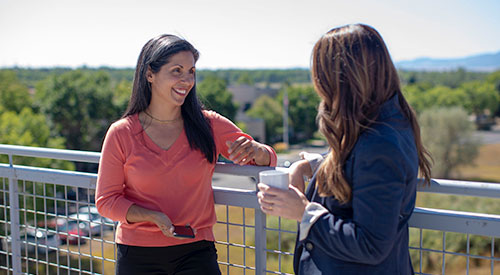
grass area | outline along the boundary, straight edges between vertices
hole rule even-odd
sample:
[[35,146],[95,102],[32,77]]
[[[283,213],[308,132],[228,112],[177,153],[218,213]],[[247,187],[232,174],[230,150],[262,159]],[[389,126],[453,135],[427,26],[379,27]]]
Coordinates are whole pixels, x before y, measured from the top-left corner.
[[[106,259],[116,259],[116,254],[115,249],[113,244],[105,243],[101,240],[114,241],[114,235],[113,231],[106,231],[103,236],[96,238],[103,239],[98,241],[94,240],[93,241],[89,241],[84,245],[80,245],[80,252],[89,255],[96,257],[103,257]],[[104,272],[103,274],[115,274],[115,267],[114,263],[108,261],[104,261],[104,266],[100,265],[100,270],[95,270],[99,273]],[[77,246],[70,246],[75,248],[69,250],[75,251],[79,251]],[[99,259],[99,263],[101,262]]]
[[[418,193],[417,198],[416,206],[421,207],[454,210],[498,215],[500,212],[500,199],[496,199],[425,193]],[[464,166],[459,168],[454,175],[454,179],[488,182],[500,182],[500,144],[488,144],[480,147],[478,156],[470,166]],[[470,255],[475,255],[491,257],[491,238],[474,235],[469,235],[470,244],[469,251]],[[467,234],[452,233],[447,232],[444,245],[447,251],[461,253],[467,253]],[[442,253],[430,252],[424,252],[422,259],[423,272],[435,274],[441,272],[442,268]],[[462,256],[446,255],[445,257],[446,267],[445,265],[446,274],[465,274],[467,267],[467,257]],[[423,230],[423,247],[439,251],[443,251],[443,233],[430,230]],[[469,258],[469,274],[491,274],[491,261]],[[419,247],[420,237],[420,232],[416,229],[410,229],[410,246]],[[415,270],[419,272],[420,260],[419,251],[411,251],[414,264]],[[494,239],[494,253],[495,257],[500,257],[500,239]],[[494,271],[500,270],[500,262],[494,262]]]
[[[244,270],[241,266],[248,266],[255,267],[255,252],[253,248],[244,248],[241,246],[255,246],[254,229],[250,227],[254,225],[254,218],[255,210],[246,208],[216,205],[217,220],[228,224],[216,224],[214,227],[214,233],[217,241],[227,243],[236,244],[237,246],[222,244],[216,244],[219,261],[228,263],[231,265],[220,264],[222,274],[256,274],[251,270]],[[267,231],[266,237],[267,249],[272,250],[281,250],[289,253],[293,253],[295,238],[295,234],[285,232],[280,235],[272,229],[279,229],[291,231],[296,231],[296,222],[288,220],[281,219],[281,223],[277,217],[267,217],[267,222],[266,227],[271,229]],[[289,255],[282,255],[272,252],[267,252],[267,257],[266,261],[268,270],[278,271],[293,274],[293,257]],[[250,226],[244,228],[242,225]]]
[[497,182],[500,183],[500,144],[487,144],[480,147],[479,151],[479,155],[470,166],[459,167],[458,171],[454,175],[454,177],[461,179],[479,181]]

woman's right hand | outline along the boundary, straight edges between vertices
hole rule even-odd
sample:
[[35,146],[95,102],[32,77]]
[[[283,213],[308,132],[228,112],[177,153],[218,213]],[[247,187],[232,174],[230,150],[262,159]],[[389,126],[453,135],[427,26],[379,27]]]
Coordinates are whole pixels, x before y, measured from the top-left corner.
[[157,225],[164,235],[168,237],[173,237],[174,229],[174,227],[171,221],[168,217],[168,216],[161,212],[156,212],[152,214],[151,222]]
[[162,232],[165,236],[169,237],[173,237],[174,227],[171,221],[167,215],[162,212],[150,210],[139,206],[134,203],[128,210],[126,217],[129,223],[142,222],[150,222],[156,225]]

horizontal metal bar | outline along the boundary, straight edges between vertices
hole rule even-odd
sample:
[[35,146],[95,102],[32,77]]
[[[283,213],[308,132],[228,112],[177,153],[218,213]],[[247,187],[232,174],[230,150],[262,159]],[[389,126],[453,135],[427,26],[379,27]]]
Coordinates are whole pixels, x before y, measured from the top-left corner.
[[236,189],[220,187],[215,187],[213,187],[215,202],[217,204],[225,204],[225,205],[259,209],[260,207],[256,195],[256,191],[248,190]]
[[14,145],[10,145],[0,144],[0,154],[10,154],[16,156],[22,156],[42,158],[58,159],[65,160],[83,162],[95,163],[99,163],[100,156],[100,152],[95,152],[75,150],[59,149],[45,148],[24,146]]
[[493,215],[489,214],[466,212],[449,210],[422,208],[415,208],[415,209],[409,221],[409,226],[418,228],[442,231],[454,232],[494,237],[500,237],[500,215]]
[[0,177],[13,178],[20,180],[64,185],[68,186],[95,189],[97,178],[97,174],[93,173],[78,172],[55,169],[32,167],[17,165],[11,166],[4,164],[0,164]]
[[500,184],[498,183],[473,182],[469,181],[449,180],[443,179],[433,179],[430,186],[426,186],[418,185],[418,191],[420,192],[433,193],[446,194],[468,196],[483,197],[496,198],[500,198]]
[[[500,198],[500,184],[494,183],[475,182],[439,179],[433,179],[431,185],[427,187],[419,186],[418,191],[423,192],[460,195],[484,197]],[[95,152],[74,150],[58,149],[11,145],[0,144],[0,154],[10,154],[14,156],[25,156],[32,157],[49,158],[83,162],[98,163],[100,158],[100,152]],[[249,176],[257,178],[260,171],[277,169],[278,170],[286,170],[286,168],[281,167],[245,166],[241,166],[233,164],[218,162],[215,168],[216,173],[244,176]]]
[[[6,164],[0,164],[0,177],[11,178],[15,178],[21,180],[54,184],[93,189],[96,187],[97,175],[92,173],[69,171],[55,169],[31,167],[16,165],[12,167]],[[213,187],[215,200],[217,204],[225,204],[233,206],[252,208],[258,208],[260,207],[257,200],[256,191],[218,187]]]
[[487,260],[500,261],[500,257],[489,256],[491,257],[472,254],[456,252],[445,250],[441,250],[426,248],[424,248],[409,246],[409,249],[416,250],[420,250],[426,252],[436,253],[450,255],[464,257],[468,257],[478,259]]
[[254,228],[256,227],[254,225],[242,224],[230,222],[218,221],[215,222],[218,224],[222,224],[226,225],[242,227],[255,229]]
[[246,176],[258,178],[259,172],[267,170],[273,170],[277,169],[275,167],[261,166],[246,165],[242,166],[229,163],[217,162],[217,164],[215,168],[215,173],[227,174],[239,176]]

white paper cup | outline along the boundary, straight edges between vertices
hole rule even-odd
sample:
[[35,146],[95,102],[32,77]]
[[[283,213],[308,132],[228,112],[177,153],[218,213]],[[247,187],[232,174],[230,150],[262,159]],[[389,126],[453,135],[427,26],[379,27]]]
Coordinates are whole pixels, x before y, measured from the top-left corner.
[[288,189],[289,175],[289,173],[284,171],[276,170],[264,170],[266,171],[261,171],[259,174],[259,180],[260,182],[272,187],[283,189]]

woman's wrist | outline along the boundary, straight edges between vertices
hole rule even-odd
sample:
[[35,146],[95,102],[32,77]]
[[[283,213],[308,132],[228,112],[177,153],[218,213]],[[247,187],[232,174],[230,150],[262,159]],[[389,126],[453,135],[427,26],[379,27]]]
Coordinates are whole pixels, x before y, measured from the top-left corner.
[[157,220],[157,216],[161,213],[155,211],[143,208],[134,204],[129,208],[129,209],[127,213],[126,218],[129,223],[142,222],[150,222],[154,223],[155,220]]
[[144,214],[144,219],[149,222],[154,223],[155,223],[156,220],[158,220],[158,216],[162,213],[156,212],[158,211],[146,210]]
[[258,147],[257,146],[257,151],[254,159],[256,164],[259,165],[265,166],[266,165],[270,165],[271,159],[269,152],[265,146],[265,145],[259,143],[254,141]]
[[312,170],[308,160],[301,160],[297,162],[297,166],[296,168],[298,173],[300,173],[304,178],[308,178],[308,179],[312,177]]

